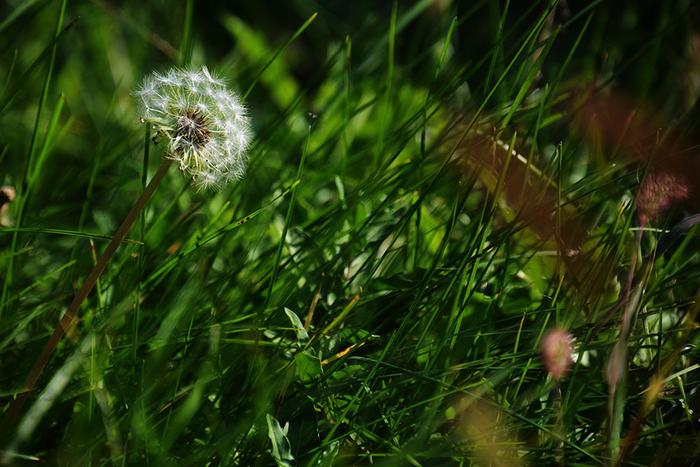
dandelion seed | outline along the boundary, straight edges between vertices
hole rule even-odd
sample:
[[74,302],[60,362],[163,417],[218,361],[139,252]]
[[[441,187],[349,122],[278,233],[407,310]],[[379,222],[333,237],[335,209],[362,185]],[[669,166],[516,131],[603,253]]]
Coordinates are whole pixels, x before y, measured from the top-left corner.
[[245,108],[238,95],[230,91],[222,80],[215,77],[205,67],[200,70],[190,70],[172,69],[165,74],[154,73],[147,77],[136,94],[142,101],[144,121],[151,124],[158,134],[163,135],[168,142],[167,157],[178,162],[180,170],[192,177],[195,188],[217,188],[229,182],[243,177],[247,161],[246,152],[251,140],[250,122]]
[[552,328],[544,335],[541,347],[541,352],[545,367],[555,380],[559,380],[567,373],[573,361],[572,355],[573,351],[573,339],[572,335],[562,328]]

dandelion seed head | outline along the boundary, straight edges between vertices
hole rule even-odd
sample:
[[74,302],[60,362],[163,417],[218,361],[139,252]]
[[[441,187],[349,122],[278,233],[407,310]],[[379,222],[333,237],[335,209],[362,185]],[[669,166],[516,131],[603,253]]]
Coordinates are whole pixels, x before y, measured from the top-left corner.
[[200,70],[172,69],[164,74],[155,72],[146,78],[135,94],[141,99],[143,120],[152,125],[156,132],[164,136],[168,142],[167,157],[178,162],[180,170],[192,177],[193,183],[197,189],[210,188],[216,189],[227,183],[243,177],[247,162],[247,151],[252,135],[247,111],[239,96],[228,89],[223,81],[213,75],[204,67]]

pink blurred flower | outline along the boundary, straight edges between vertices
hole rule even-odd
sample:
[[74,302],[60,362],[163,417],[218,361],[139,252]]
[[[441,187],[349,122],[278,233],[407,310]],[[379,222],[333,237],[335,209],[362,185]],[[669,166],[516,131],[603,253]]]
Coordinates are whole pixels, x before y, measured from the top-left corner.
[[639,189],[636,199],[637,212],[640,225],[644,226],[651,222],[655,221],[660,215],[664,211],[676,202],[688,198],[689,194],[689,190],[687,182],[682,176],[663,172],[658,173],[652,173],[647,176]]
[[547,331],[543,338],[541,348],[541,354],[545,367],[552,377],[557,380],[561,379],[568,371],[573,361],[572,355],[574,338],[569,332],[559,327],[555,327]]

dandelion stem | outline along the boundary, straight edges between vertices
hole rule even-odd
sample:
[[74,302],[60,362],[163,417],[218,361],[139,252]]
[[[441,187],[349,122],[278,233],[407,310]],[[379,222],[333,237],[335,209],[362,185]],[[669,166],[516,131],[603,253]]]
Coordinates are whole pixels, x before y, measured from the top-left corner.
[[69,333],[79,320],[78,311],[81,305],[91,291],[117,249],[124,239],[141,212],[165,176],[169,167],[174,162],[170,159],[164,159],[158,170],[141,195],[136,201],[106,248],[65,312],[25,380],[22,391],[14,402],[9,415],[10,425],[17,419],[28,396],[33,390],[44,369],[61,339],[66,333],[75,342],[76,336]]
[[[141,242],[138,265],[138,274],[139,280],[137,297],[135,301],[135,309],[133,327],[133,346],[134,358],[136,358],[136,350],[138,347],[141,297],[142,293],[142,277],[144,268],[145,246],[144,240],[146,219],[145,218],[145,211],[142,209],[140,213],[139,226],[139,241]],[[142,171],[142,189],[144,193],[147,187],[148,165],[150,156],[151,134],[151,126],[147,123],[145,131],[143,160]]]

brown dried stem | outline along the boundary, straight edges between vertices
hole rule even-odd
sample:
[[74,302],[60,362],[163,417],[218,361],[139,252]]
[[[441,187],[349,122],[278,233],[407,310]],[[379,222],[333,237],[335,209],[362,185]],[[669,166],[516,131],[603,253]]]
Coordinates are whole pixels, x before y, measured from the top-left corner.
[[29,395],[34,389],[43,371],[64,335],[68,334],[72,341],[76,342],[77,336],[71,333],[79,319],[78,312],[80,307],[93,288],[108,263],[130,230],[133,224],[165,176],[169,167],[174,162],[170,159],[165,159],[141,195],[136,201],[109,243],[57,325],[38,358],[28,374],[21,391],[12,405],[8,418],[11,427],[17,419]]

